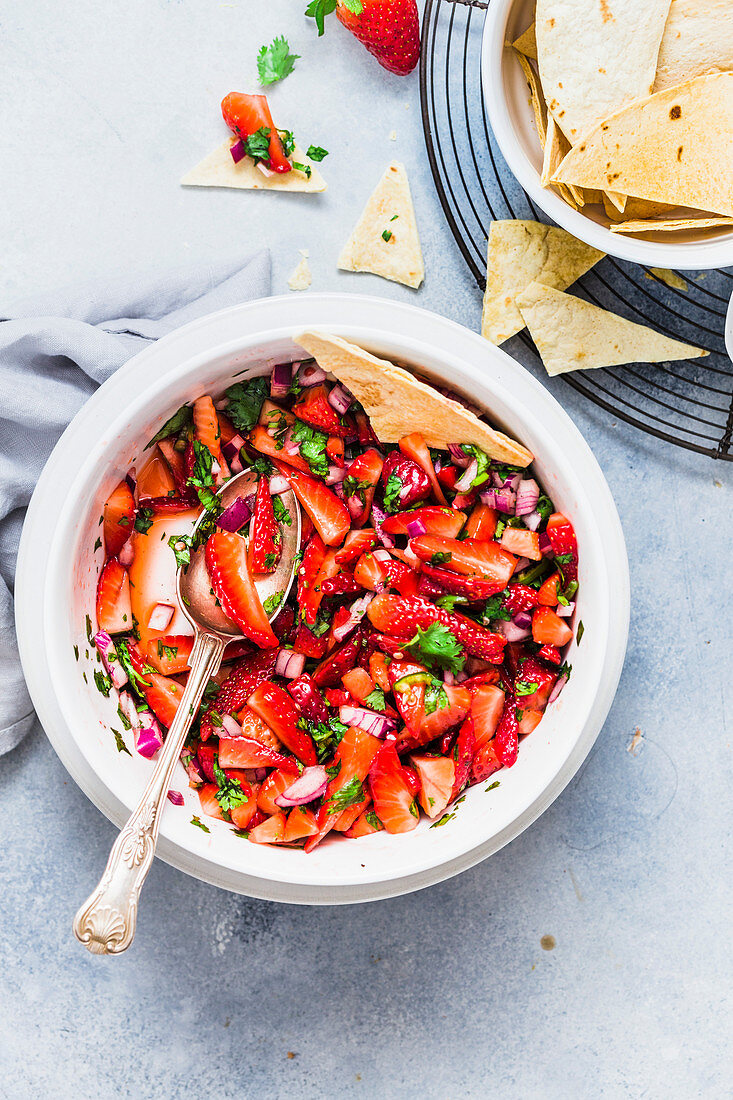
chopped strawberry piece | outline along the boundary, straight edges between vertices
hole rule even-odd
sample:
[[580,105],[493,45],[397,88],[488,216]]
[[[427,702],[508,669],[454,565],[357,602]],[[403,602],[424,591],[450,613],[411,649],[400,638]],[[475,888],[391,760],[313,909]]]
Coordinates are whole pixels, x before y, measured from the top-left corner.
[[330,597],[344,595],[353,595],[363,592],[363,587],[359,584],[351,573],[341,573],[335,577],[326,579],[322,582],[321,589],[324,597]]
[[249,737],[239,737],[235,738],[220,738],[218,752],[220,765],[224,768],[233,768],[288,767],[291,763],[289,758],[257,740]]
[[159,672],[164,675],[175,675],[186,671],[189,667],[189,659],[193,644],[193,637],[188,635],[166,635],[158,638],[149,640],[145,649],[146,659]]
[[439,590],[435,595],[441,595],[448,593],[462,596],[470,602],[483,602],[496,593],[496,583],[476,577],[467,577],[457,573],[453,573],[442,567],[432,566],[425,563],[422,569],[420,583],[420,595],[427,595],[431,594],[426,585],[437,585]]
[[282,538],[279,526],[276,520],[269,485],[269,479],[265,476],[261,476],[258,481],[254,511],[250,528],[249,553],[249,565],[253,573],[268,574],[274,572],[280,559],[282,546]]
[[126,481],[121,481],[112,492],[105,503],[103,511],[104,518],[103,529],[106,558],[116,557],[131,535],[135,516],[135,503],[133,495]]
[[269,133],[269,159],[264,162],[266,167],[277,173],[286,173],[292,170],[292,165],[285,155],[283,143],[279,133],[274,124],[266,95],[245,94],[233,92],[225,96],[221,103],[222,114],[226,124],[238,138],[244,141],[264,127]]
[[246,830],[251,827],[258,812],[257,801],[257,787],[252,785],[246,801],[230,808],[229,812],[232,823],[237,829]]
[[472,781],[476,783],[484,781],[492,774],[503,766],[497,755],[495,739],[491,739],[478,749],[472,763],[471,774]]
[[561,618],[549,607],[540,607],[535,610],[532,621],[532,634],[534,641],[541,645],[548,644],[559,648],[567,644],[573,638],[573,632],[565,620]]
[[401,763],[393,742],[385,742],[374,759],[369,773],[369,777],[375,811],[387,831],[391,833],[400,833],[412,831],[418,824],[419,814],[412,786]]
[[419,466],[429,479],[435,499],[443,506],[447,503],[440,483],[437,477],[432,459],[424,438],[420,432],[414,432],[400,439],[398,445],[401,452]]
[[236,665],[222,684],[218,693],[201,719],[201,739],[206,741],[215,730],[211,721],[211,711],[220,716],[227,714],[235,715],[243,710],[249,698],[260,683],[267,681],[273,676],[277,655],[275,650],[266,650],[247,657]]
[[506,642],[503,636],[495,634],[479,626],[465,616],[448,612],[419,597],[407,599],[385,593],[377,596],[370,604],[367,613],[372,624],[377,631],[407,641],[415,635],[418,629],[426,630],[431,624],[437,622],[447,627],[467,652],[494,663],[501,663]]
[[426,686],[432,680],[425,666],[408,659],[409,660],[393,660],[387,668],[388,679],[393,692],[396,705],[410,735],[417,737],[425,716],[425,698]]
[[342,682],[345,688],[353,697],[362,702],[369,696],[374,689],[374,683],[369,674],[363,668],[353,668],[342,675]]
[[309,674],[305,673],[299,677],[289,682],[287,689],[298,707],[305,717],[316,723],[324,723],[329,721],[328,709],[321,693],[315,682]]
[[554,513],[548,519],[546,533],[549,540],[558,565],[561,569],[566,582],[576,581],[578,573],[578,560],[577,541],[574,529],[569,520],[562,513]]
[[392,513],[401,511],[413,504],[426,499],[431,495],[431,484],[428,477],[418,464],[401,454],[398,449],[390,453],[384,462],[381,479],[384,490],[385,511]]
[[367,784],[364,784],[365,797],[354,805],[350,806],[337,815],[337,820],[333,828],[335,832],[346,833],[360,816],[372,803],[372,796]]
[[542,554],[539,547],[539,533],[521,528],[515,528],[507,526],[503,531],[500,542],[501,546],[509,552],[515,554],[519,557],[525,557],[531,560],[538,561],[542,559]]
[[516,558],[494,542],[467,540],[461,541],[435,536],[421,536],[412,540],[410,545],[414,553],[422,560],[435,565],[439,565],[459,574],[478,577],[494,582],[496,592],[501,591],[505,588],[516,566]]
[[364,589],[372,591],[382,591],[385,586],[387,572],[385,563],[381,555],[389,556],[386,550],[374,552],[368,551],[361,556],[355,566],[353,575],[356,582]]
[[418,523],[424,525],[426,534],[455,538],[463,527],[466,520],[465,514],[456,509],[429,505],[387,517],[382,525],[384,532],[388,534],[408,535],[409,524]]
[[391,690],[391,686],[388,675],[389,661],[382,652],[374,652],[369,657],[369,672],[371,677],[378,686],[385,692]]
[[445,489],[452,491],[455,489],[455,485],[458,478],[458,472],[454,466],[451,465],[441,468],[437,475],[440,485]]
[[452,749],[452,755],[455,765],[455,775],[453,787],[451,793],[451,800],[456,798],[468,781],[476,747],[473,718],[469,715],[462,725]]
[[221,449],[221,435],[217,413],[210,396],[206,395],[194,401],[193,412],[193,418],[195,438],[207,448],[213,460],[219,466],[219,473],[214,473],[216,485],[221,485],[229,476],[229,470]]
[[130,631],[133,625],[129,580],[128,573],[116,558],[110,558],[105,564],[99,576],[96,597],[96,616],[99,629],[111,634]]
[[505,699],[505,693],[496,684],[479,684],[472,693],[471,714],[475,739],[476,751],[480,748],[494,736],[504,709]]
[[293,641],[293,648],[295,652],[303,653],[308,657],[319,659],[325,655],[328,645],[328,633],[323,633],[317,636],[307,627],[305,623],[299,622]]
[[359,410],[354,415],[359,445],[368,445],[372,444],[381,445],[379,440],[373,430],[368,416],[363,410]]
[[156,446],[147,462],[138,474],[137,481],[137,490],[139,499],[145,498],[164,497],[169,493],[175,491],[176,485],[168,465],[157,446]]
[[562,590],[562,581],[559,572],[554,572],[547,578],[537,591],[536,596],[536,603],[542,606],[556,607],[559,602],[559,595]]
[[346,477],[342,483],[345,495],[345,501],[352,519],[353,526],[357,528],[364,526],[369,518],[376,487],[379,481],[383,466],[383,458],[376,449],[371,448],[351,461],[348,467]]
[[304,765],[309,766],[317,763],[316,751],[311,737],[298,726],[302,716],[291,697],[284,689],[273,683],[261,683],[247,702],[249,706],[275,733],[283,743]]
[[324,383],[304,390],[293,406],[293,412],[298,418],[328,435],[345,438],[351,431],[328,401],[328,389]]
[[538,657],[548,662],[557,666],[562,665],[562,657],[560,652],[555,646],[549,645],[543,645],[537,652]]
[[272,772],[262,783],[257,798],[257,806],[265,814],[270,815],[278,812],[282,808],[276,804],[275,799],[284,793],[298,778],[299,772],[295,763],[291,762]]
[[249,830],[249,840],[255,843],[280,843],[284,842],[287,822],[285,812],[280,811],[267,818],[259,824]]
[[333,767],[335,771],[334,777],[330,780],[323,803],[317,815],[319,831],[306,842],[306,851],[311,851],[338,822],[341,804],[345,799],[345,795],[339,798],[339,794],[347,789],[351,792],[359,784],[363,784],[367,777],[373,760],[382,745],[381,741],[357,727],[349,727],[338,746],[334,759]]
[[477,541],[487,541],[493,539],[497,524],[497,511],[483,503],[478,503],[474,508],[466,524],[465,533],[467,538]]
[[513,616],[522,611],[528,611],[537,606],[538,600],[538,592],[526,585],[518,583],[510,585],[507,589],[502,602],[502,606]]
[[314,812],[306,806],[295,806],[288,815],[283,840],[287,844],[314,835],[319,831]]
[[216,783],[208,783],[199,788],[198,793],[202,812],[207,816],[222,820],[226,820],[217,797],[219,789]]
[[256,451],[266,456],[271,460],[278,459],[290,467],[308,474],[310,473],[310,468],[305,460],[297,453],[288,453],[284,451],[280,441],[269,435],[266,429],[260,425],[256,425],[249,434],[249,442]]
[[516,716],[517,700],[512,694],[507,694],[504,707],[495,736],[489,744],[493,744],[497,758],[501,766],[511,767],[516,761],[518,753],[518,725]]
[[449,757],[438,755],[413,755],[409,758],[419,774],[421,785],[418,797],[421,807],[430,819],[437,817],[444,811],[452,797],[456,772],[455,762]]
[[188,501],[191,507],[199,508],[199,500],[194,488],[188,485],[186,463],[183,453],[179,451],[171,440],[161,440],[158,445],[171,471],[175,484],[177,496]]
[[336,552],[336,561],[342,565],[348,565],[354,562],[365,552],[376,546],[378,541],[375,531],[371,528],[364,528],[360,530],[352,530],[348,532],[343,547]]
[[514,691],[517,697],[517,706],[524,711],[543,711],[546,706],[551,692],[557,679],[557,674],[546,669],[538,660],[531,656],[524,659],[519,665],[514,685]]
[[277,646],[278,640],[273,631],[263,607],[248,566],[246,542],[239,535],[227,532],[216,532],[209,537],[205,549],[205,561],[215,594],[225,612],[237,625],[243,634],[263,649]]
[[314,681],[320,687],[332,687],[340,684],[343,673],[354,667],[358,662],[358,658],[364,643],[364,636],[362,631],[357,630],[355,634],[330,654],[318,665],[313,674]]
[[368,806],[360,815],[354,823],[344,834],[348,838],[353,839],[365,836],[382,830],[383,826],[372,807]]
[[148,705],[161,723],[168,729],[174,718],[184,691],[183,687],[175,681],[159,674],[150,671],[139,650],[134,643],[128,641],[128,649],[132,666],[142,680],[136,685]]
[[299,502],[311,518],[317,531],[327,546],[336,546],[342,543],[350,527],[350,520],[348,511],[334,493],[321,482],[289,467],[278,459],[274,459],[274,464],[279,472],[288,480]]

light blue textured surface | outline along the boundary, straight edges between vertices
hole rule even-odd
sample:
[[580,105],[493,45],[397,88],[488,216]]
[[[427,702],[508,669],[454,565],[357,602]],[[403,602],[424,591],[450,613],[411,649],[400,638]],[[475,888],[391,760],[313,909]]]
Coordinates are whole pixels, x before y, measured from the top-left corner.
[[[672,449],[618,424],[557,381],[552,388],[590,440],[616,498],[628,541],[632,575],[632,627],[627,665],[612,713],[585,768],[556,803],[528,832],[491,860],[450,882],[406,898],[338,910],[290,908],[231,896],[156,863],[147,884],[134,948],[121,959],[93,959],[73,941],[69,920],[102,869],[114,832],[68,778],[39,728],[0,770],[0,1096],[22,1100],[49,1092],[58,1097],[424,1097],[428,1098],[719,1097],[728,1093],[732,1068],[726,1045],[730,1007],[730,758],[723,691],[730,686],[730,468]],[[0,161],[0,292],[5,295],[142,262],[159,253],[189,258],[207,249],[272,245],[275,292],[283,292],[301,248],[309,248],[315,289],[376,293],[416,302],[476,328],[481,304],[442,218],[428,171],[420,125],[417,79],[391,78],[335,24],[320,43],[300,15],[304,0],[226,3],[209,0],[133,0],[122,6],[40,0],[20,5],[1,0],[3,151]],[[256,46],[284,30],[302,59],[295,74],[271,95],[275,116],[304,140],[332,150],[323,167],[331,189],[321,197],[299,197],[180,189],[178,177],[223,138],[217,105],[225,92],[252,86]],[[334,259],[367,195],[392,156],[409,166],[428,274],[419,294],[369,276],[338,275]],[[643,736],[634,756],[627,748],[638,726]],[[541,950],[541,936],[555,936],[555,950]]]

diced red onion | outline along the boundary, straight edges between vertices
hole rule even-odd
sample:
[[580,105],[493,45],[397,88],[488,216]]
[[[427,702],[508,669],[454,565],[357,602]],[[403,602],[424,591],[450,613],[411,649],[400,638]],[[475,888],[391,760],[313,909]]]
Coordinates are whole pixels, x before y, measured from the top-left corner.
[[532,622],[532,617],[528,611],[523,610],[516,613],[513,617],[513,623],[518,627],[523,630],[531,628]]
[[511,643],[520,641],[529,637],[531,632],[529,628],[522,628],[510,621],[499,621],[495,623],[495,629],[506,637],[507,641]]
[[354,707],[346,705],[339,707],[339,720],[349,726],[356,726],[379,738],[383,738],[389,733],[396,729],[396,722],[387,716],[361,707]]
[[291,457],[300,454],[300,443],[292,440],[292,428],[288,429],[283,438],[283,452]]
[[531,531],[537,531],[538,528],[541,521],[541,515],[539,511],[533,511],[530,513],[523,515],[523,521],[526,527]]
[[157,603],[153,609],[149,617],[147,625],[148,629],[152,631],[165,631],[169,625],[175,613],[175,606],[164,603]]
[[113,686],[119,690],[127,683],[128,677],[118,659],[114,644],[109,634],[100,630],[94,637],[93,641],[100,655],[102,663],[112,682]]
[[301,363],[297,373],[297,379],[302,388],[310,388],[319,384],[326,380],[326,373],[313,361],[309,362]]
[[539,536],[539,550],[543,556],[554,556],[552,545],[546,532],[541,532]]
[[408,522],[406,527],[408,538],[415,538],[426,534],[426,527],[424,521],[421,519],[413,519]]
[[251,775],[251,779],[255,782],[262,782],[266,778],[268,769],[263,767],[262,768],[250,769]]
[[147,758],[152,758],[159,750],[163,744],[163,736],[162,731],[157,721],[152,715],[148,713],[145,718],[147,724],[143,727],[134,730],[135,747],[138,753]]
[[325,794],[329,780],[325,766],[321,765],[307,766],[297,780],[282,793],[275,798],[276,805],[283,807],[303,805]]
[[521,480],[521,474],[511,475],[505,478],[495,471],[491,474],[494,487],[500,489],[509,489],[515,493]]
[[386,518],[386,513],[374,502],[371,509],[371,516],[377,536],[384,547],[391,548],[395,547],[395,540],[382,531],[382,525]]
[[229,532],[237,532],[250,520],[252,513],[250,508],[244,498],[238,497],[218,516],[216,522],[219,527]]
[[230,147],[230,153],[234,162],[237,163],[243,159],[247,155],[244,142],[240,139]]
[[553,687],[548,700],[548,705],[554,702],[558,698],[568,681],[568,673],[563,673],[557,680]]
[[374,559],[382,563],[386,564],[392,561],[392,557],[386,549],[380,547],[371,552]]
[[452,685],[459,684],[468,679],[468,674],[466,671],[462,671],[454,673],[446,669],[443,674],[443,679],[444,683],[450,686]]
[[130,538],[122,547],[118,555],[118,559],[121,564],[126,567],[130,566],[134,560],[134,548],[132,538]]
[[510,489],[506,488],[500,489],[496,488],[481,492],[480,495],[482,502],[495,509],[506,514],[514,514],[516,500],[515,493]]
[[448,445],[448,450],[455,465],[464,469],[468,467],[471,461],[470,456],[465,453],[459,444],[452,443]]
[[136,496],[137,486],[137,480],[136,469],[133,465],[127,473],[125,480],[134,498]]
[[335,385],[328,395],[328,402],[335,411],[340,415],[344,415],[353,403],[353,397],[340,385]]
[[270,478],[269,483],[270,492],[272,496],[280,495],[285,492],[290,488],[290,484],[286,478],[279,474],[275,474]]
[[255,492],[247,495],[244,499],[245,503],[249,509],[252,514],[255,508],[256,496]]
[[538,483],[533,479],[527,479],[525,480],[520,480],[516,492],[516,515],[523,516],[532,513],[536,508],[539,498],[540,493]]
[[221,466],[216,460],[212,460],[211,472],[214,476],[218,476],[221,472]]
[[274,366],[270,381],[270,394],[273,399],[281,399],[287,397],[290,389],[292,378],[292,369],[290,363],[279,363]]
[[574,612],[575,606],[575,601],[569,601],[567,605],[558,604],[555,610],[558,617],[565,618],[570,618]]
[[132,729],[139,728],[141,721],[135,703],[131,694],[127,691],[122,691],[119,697],[119,706],[122,713],[126,718]]
[[520,557],[517,561],[515,567],[513,571],[513,575],[521,572],[530,566],[531,563],[529,559],[525,557]]
[[169,789],[167,793],[167,797],[171,803],[178,806],[182,806],[185,804],[183,795],[179,792],[171,789]]
[[266,167],[262,161],[258,161],[256,166],[265,177],[265,178],[269,178],[275,175],[274,171]]
[[207,781],[196,755],[188,748],[184,747],[181,752],[180,758],[188,777],[190,786],[197,788]]
[[230,714],[224,714],[222,717],[222,728],[226,730],[230,737],[236,738],[242,736],[242,728]]
[[339,481],[333,484],[332,488],[336,496],[343,502],[345,499],[345,492],[343,487],[343,483]]
[[295,652],[291,649],[283,648],[279,652],[276,661],[274,672],[278,675],[282,676],[287,679],[294,679],[301,675],[304,668],[306,659],[305,654]]
[[327,485],[332,486],[343,482],[347,474],[346,467],[341,467],[331,464],[329,468],[325,481]]
[[362,621],[369,605],[374,597],[374,593],[368,593],[355,601],[349,608],[349,617],[341,626],[333,628],[333,637],[338,642],[343,641]]
[[478,462],[474,457],[459,479],[455,482],[455,488],[458,493],[467,493],[470,489],[474,480],[478,473]]
[[227,443],[223,444],[222,449],[225,458],[230,466],[235,459],[239,460],[239,452],[244,443],[244,439],[240,434],[236,434]]
[[228,397],[224,397],[217,400],[214,404],[215,409],[218,411],[224,411],[228,406],[230,402]]

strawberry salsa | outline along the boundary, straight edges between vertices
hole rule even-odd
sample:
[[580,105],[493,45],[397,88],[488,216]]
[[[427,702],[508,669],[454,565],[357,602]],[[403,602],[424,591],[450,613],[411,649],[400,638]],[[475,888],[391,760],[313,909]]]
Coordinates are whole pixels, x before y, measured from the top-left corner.
[[[216,598],[247,640],[229,643],[220,672],[210,681],[181,759],[191,787],[197,788],[201,811],[191,822],[208,832],[207,817],[224,820],[253,842],[302,845],[309,852],[329,833],[355,838],[379,831],[410,832],[425,812],[435,826],[453,817],[445,812],[465,789],[516,763],[521,739],[534,730],[570,675],[562,653],[570,639],[579,561],[574,530],[525,469],[498,464],[475,445],[451,444],[448,450],[431,450],[417,431],[387,446],[376,437],[364,410],[346,389],[309,361],[275,366],[271,376],[236,382],[217,401],[206,395],[178,410],[150,442],[140,462],[108,497],[102,521],[105,559],[97,589],[97,686],[107,695],[118,689],[120,722],[142,756],[155,757],[176,712],[186,680],[193,636],[175,598],[175,570],[190,560],[195,521],[207,512],[197,533]],[[279,496],[290,487],[301,507],[302,527],[295,582],[285,600],[281,592],[261,603],[255,580],[276,570],[282,550],[282,524],[293,520]],[[257,491],[223,509],[216,490],[244,468],[257,475]],[[122,732],[116,732],[119,751],[129,751]],[[169,791],[171,802],[183,804],[181,792]]]

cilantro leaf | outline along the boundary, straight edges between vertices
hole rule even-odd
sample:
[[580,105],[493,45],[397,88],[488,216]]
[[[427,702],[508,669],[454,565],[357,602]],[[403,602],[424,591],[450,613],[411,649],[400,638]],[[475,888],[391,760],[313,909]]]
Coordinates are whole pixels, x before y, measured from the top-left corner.
[[202,823],[198,816],[194,815],[193,816],[190,823],[196,826],[206,833],[210,833],[210,829],[206,825]]
[[503,599],[506,594],[506,590],[503,592],[499,593],[489,598],[481,611],[480,618],[482,622],[486,625],[492,620],[497,620],[510,621],[512,617],[510,613],[503,605]]
[[434,678],[428,686],[425,693],[424,701],[425,711],[426,715],[432,714],[437,710],[445,708],[449,705],[448,695],[442,682]]
[[393,472],[389,474],[384,493],[384,505],[386,512],[395,513],[399,511],[401,507],[400,495],[403,487],[401,479]]
[[545,495],[540,495],[536,508],[540,515],[543,521],[547,520],[554,511],[554,506],[551,500]]
[[367,708],[379,711],[384,710],[386,701],[384,691],[376,685],[372,692],[364,699],[364,704]]
[[282,590],[274,593],[263,601],[263,609],[268,617],[274,613],[280,605],[283,599],[284,593]]
[[292,526],[292,518],[286,506],[279,495],[272,498],[273,509],[276,521],[287,526]]
[[328,460],[326,455],[327,435],[321,432],[302,421],[296,420],[292,429],[291,440],[295,443],[300,443],[300,455],[308,464],[312,473],[324,477],[328,474]]
[[402,647],[420,662],[429,666],[433,665],[456,672],[462,671],[464,663],[464,651],[462,646],[448,627],[443,624],[434,622],[425,630],[418,628],[417,632],[413,639]]
[[339,719],[333,717],[326,723],[315,723],[309,720],[303,720],[303,725],[315,743],[319,762],[321,763],[332,756],[348,728],[345,724],[341,723]]
[[362,781],[355,775],[353,779],[337,792],[333,796],[330,800],[328,812],[329,816],[333,814],[344,810],[365,800],[366,795]]
[[140,684],[145,688],[149,684],[137,673],[132,664],[129,652],[127,640],[122,639],[116,640],[116,648],[117,658],[128,677],[131,686],[140,694]]
[[431,555],[430,562],[430,566],[440,566],[450,561],[452,557],[452,552],[436,552]]
[[115,737],[116,746],[118,752],[123,752],[130,756],[132,755],[130,751],[127,747],[125,743],[121,733],[118,731],[113,729],[112,731]]
[[229,778],[219,765],[218,754],[213,757],[213,772],[218,789],[215,796],[224,814],[228,814],[234,808],[248,801],[248,798],[237,781]]
[[294,150],[295,146],[294,134],[288,130],[277,130],[283,146],[283,150],[286,157],[290,157]]
[[196,489],[201,504],[207,512],[211,513],[215,516],[220,514],[223,509],[221,502],[211,488],[214,484],[213,467],[213,458],[208,448],[198,440],[193,440],[194,454],[194,465],[192,473],[187,482]]
[[389,242],[393,235],[389,229],[385,229],[381,234],[382,238],[385,242]]
[[287,39],[282,35],[274,38],[269,46],[262,45],[258,55],[257,62],[259,81],[261,85],[268,85],[284,79],[292,72],[300,55],[292,54]]
[[293,169],[302,172],[306,177],[306,178],[310,179],[312,175],[312,169],[310,165],[304,164],[300,162],[293,161],[292,164]]
[[152,438],[146,446],[146,450],[153,446],[158,442],[175,434],[179,434],[183,428],[188,426],[192,421],[192,407],[183,404]]
[[310,145],[307,150],[307,156],[312,160],[316,162],[321,162],[325,157],[329,155],[327,150],[318,146]]
[[190,551],[192,540],[191,535],[173,535],[168,540],[168,546],[172,549],[175,556],[176,563],[179,568],[190,564]]
[[251,430],[257,422],[263,403],[269,395],[269,380],[264,377],[256,377],[244,382],[235,383],[226,390],[224,395],[227,399],[226,414],[240,433],[245,433]]
[[472,458],[476,459],[477,463],[477,473],[471,483],[470,488],[475,488],[485,483],[490,478],[490,458],[483,450],[476,446],[471,444],[462,444],[461,450]]
[[140,507],[134,523],[134,527],[137,532],[145,534],[149,530],[152,525],[152,518],[154,514],[153,510],[145,507]]
[[261,162],[269,167],[270,161],[270,143],[271,129],[265,126],[263,126],[253,133],[242,138],[246,155],[252,158],[255,163]]
[[98,691],[106,697],[109,697],[112,686],[111,678],[98,669],[94,671],[94,680]]

